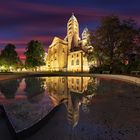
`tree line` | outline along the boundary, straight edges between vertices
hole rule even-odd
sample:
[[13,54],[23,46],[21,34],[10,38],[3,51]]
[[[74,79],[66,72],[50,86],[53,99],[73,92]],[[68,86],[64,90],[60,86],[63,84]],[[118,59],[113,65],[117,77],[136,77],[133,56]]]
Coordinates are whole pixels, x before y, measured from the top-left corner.
[[88,55],[88,61],[92,61],[96,59],[98,63],[96,67],[92,65],[91,64],[90,71],[93,72],[101,72],[105,70],[116,73],[128,73],[133,70],[139,70],[140,72],[140,27],[138,27],[134,20],[130,19],[125,20],[121,20],[118,16],[111,15],[103,18],[102,19],[99,26],[93,31],[90,32],[90,40],[92,45],[94,49],[94,51]]
[[17,52],[16,51],[16,46],[13,44],[8,44],[3,48],[5,49],[2,49],[0,56],[0,63],[1,71],[9,71],[14,70],[21,69],[25,67],[25,68],[35,70],[36,70],[38,66],[39,67],[43,65],[45,65],[45,58],[44,60],[45,55],[45,51],[43,46],[42,43],[36,40],[32,40],[27,44],[27,48],[26,46],[24,54],[26,58],[25,60],[25,64],[23,64],[19,57]]

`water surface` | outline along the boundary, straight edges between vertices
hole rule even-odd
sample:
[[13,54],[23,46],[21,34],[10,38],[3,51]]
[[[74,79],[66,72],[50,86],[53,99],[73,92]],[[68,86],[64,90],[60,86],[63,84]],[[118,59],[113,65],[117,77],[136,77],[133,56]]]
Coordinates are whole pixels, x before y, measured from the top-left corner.
[[140,139],[140,87],[136,86],[136,85],[120,81],[100,78],[86,77],[34,77],[30,78],[27,78],[4,81],[0,83],[0,101],[4,106],[10,119],[14,125],[17,131],[21,131],[24,129],[29,127],[41,119],[55,107],[61,104],[60,108],[48,123],[29,139],[42,139],[57,140],[61,139],[72,140],[89,140],[98,139],[105,140],[114,139],[129,140],[133,139],[138,140]]

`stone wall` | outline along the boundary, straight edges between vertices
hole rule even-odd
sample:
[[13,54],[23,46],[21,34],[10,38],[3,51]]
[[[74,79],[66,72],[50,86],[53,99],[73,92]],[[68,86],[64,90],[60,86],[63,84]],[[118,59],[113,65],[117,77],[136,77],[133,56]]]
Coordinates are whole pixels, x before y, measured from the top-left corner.
[[95,76],[100,77],[105,77],[103,78],[107,77],[108,78],[121,80],[125,81],[136,84],[140,86],[140,78],[139,77],[135,77],[123,75],[118,75],[104,74],[95,74]]

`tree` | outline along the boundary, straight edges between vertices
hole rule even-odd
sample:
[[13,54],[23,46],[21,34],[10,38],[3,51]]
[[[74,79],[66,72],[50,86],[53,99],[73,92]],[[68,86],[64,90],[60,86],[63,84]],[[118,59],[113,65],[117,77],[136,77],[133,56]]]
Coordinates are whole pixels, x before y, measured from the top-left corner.
[[116,66],[124,65],[125,64],[125,60],[127,59],[129,54],[133,52],[134,49],[135,51],[136,45],[134,39],[138,33],[138,29],[137,31],[135,24],[136,25],[134,21],[130,19],[128,20],[124,20],[121,22],[119,18],[116,16],[107,16],[101,20],[101,24],[96,30],[96,31],[91,33],[91,42],[94,48],[94,52],[90,55],[98,57],[97,58],[100,66],[104,66],[102,65],[108,66],[109,70],[111,70],[111,71],[116,69]]
[[117,45],[118,35],[120,27],[120,22],[118,18],[119,17],[113,16],[110,16],[106,17],[101,20],[101,24],[97,29],[93,35],[90,37],[94,37],[90,40],[92,40],[92,45],[93,45],[97,56],[99,60],[100,64],[101,66],[101,64],[112,65],[114,57],[114,50],[116,49]]
[[4,49],[1,51],[0,60],[0,65],[6,66],[5,67],[9,70],[10,70],[10,66],[11,67],[14,69],[20,65],[21,64],[21,60],[19,58],[17,53],[15,49],[16,49],[15,45],[11,44],[7,44],[9,45],[6,45]]
[[120,59],[121,62],[124,62],[127,58],[128,60],[128,56],[134,52],[135,50],[136,52],[137,45],[135,41],[134,40],[138,34],[138,30],[137,30],[135,21],[131,19],[127,19],[129,20],[123,20],[122,24],[120,26],[120,32],[118,34],[119,38],[118,39],[118,44],[115,54],[116,56],[115,57]]
[[33,40],[29,42],[27,48],[26,47],[25,57],[26,55],[25,66],[28,68],[32,68],[36,70],[37,67],[40,66],[45,65],[44,56],[45,58],[45,51],[42,45],[39,41],[36,40],[36,41]]

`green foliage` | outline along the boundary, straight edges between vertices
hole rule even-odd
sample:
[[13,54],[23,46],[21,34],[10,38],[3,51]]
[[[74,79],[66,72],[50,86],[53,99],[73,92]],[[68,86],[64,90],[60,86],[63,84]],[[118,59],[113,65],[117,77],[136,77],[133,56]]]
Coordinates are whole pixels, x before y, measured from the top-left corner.
[[111,17],[106,17],[101,20],[101,24],[97,29],[91,36],[91,42],[94,48],[94,50],[95,54],[98,59],[100,64],[105,63],[106,63],[110,64],[112,61],[114,52],[112,51],[115,49],[116,45],[115,45],[118,39],[118,35],[120,22],[118,18],[119,17],[113,16],[109,16]]
[[9,44],[5,46],[5,48],[1,51],[0,60],[0,65],[5,66],[8,70],[10,67],[15,68],[21,65],[21,62],[15,49],[16,49],[15,45],[11,44]]
[[140,61],[138,60],[136,61],[135,61],[129,65],[128,66],[128,72],[135,71],[140,71]]
[[[92,60],[95,56],[98,60],[100,69],[103,70],[103,69],[106,70],[106,66],[109,66],[109,70],[115,73],[121,73],[123,70],[125,66],[124,65],[125,61],[128,59],[128,55],[135,51],[138,53],[140,52],[140,48],[136,42],[133,40],[138,36],[139,36],[140,31],[136,28],[136,25],[134,21],[130,19],[121,21],[120,20],[117,16],[107,16],[101,20],[101,25],[93,32],[91,32],[91,40],[90,38],[93,48],[94,46],[94,52],[88,55],[92,55],[88,57],[91,58],[88,60]],[[96,71],[95,68],[92,68],[92,70]]]
[[101,65],[97,67],[93,66],[90,67],[90,73],[100,73],[100,74],[104,72],[102,71],[110,71],[110,66],[108,65]]
[[35,68],[39,66],[45,65],[45,61],[44,59],[45,55],[45,51],[42,45],[39,41],[36,40],[36,41],[33,40],[29,42],[27,47],[26,50],[25,54],[26,58],[25,64],[27,68]]

